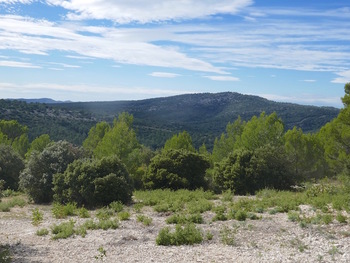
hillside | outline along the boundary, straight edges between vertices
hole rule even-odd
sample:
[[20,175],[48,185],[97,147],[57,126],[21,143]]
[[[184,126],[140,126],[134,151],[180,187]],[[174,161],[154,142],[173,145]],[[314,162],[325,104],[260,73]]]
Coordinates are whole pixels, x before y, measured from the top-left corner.
[[43,133],[49,133],[54,140],[65,138],[80,145],[90,129],[97,121],[105,120],[111,122],[122,111],[128,112],[134,116],[134,125],[141,143],[154,148],[161,147],[167,139],[174,134],[185,130],[190,133],[197,148],[204,142],[211,149],[214,139],[224,131],[228,122],[232,122],[240,115],[244,121],[255,115],[259,115],[263,111],[269,114],[275,111],[285,124],[286,130],[296,126],[301,128],[306,132],[315,131],[338,115],[339,109],[327,107],[306,106],[288,103],[277,103],[260,97],[229,92],[212,94],[208,93],[180,95],[170,97],[131,101],[97,102],[83,102],[46,104],[34,103],[26,104],[25,102],[0,100],[0,119],[15,119],[30,128],[30,138],[34,138]]

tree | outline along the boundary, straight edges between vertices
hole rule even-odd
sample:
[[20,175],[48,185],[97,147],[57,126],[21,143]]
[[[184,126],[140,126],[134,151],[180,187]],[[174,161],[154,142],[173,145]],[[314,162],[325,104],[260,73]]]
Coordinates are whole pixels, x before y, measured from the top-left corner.
[[96,149],[97,145],[101,142],[106,133],[110,130],[110,127],[108,123],[106,122],[100,122],[96,124],[96,126],[91,128],[88,134],[88,136],[83,143],[84,150],[85,149],[89,151],[92,152]]
[[125,113],[119,115],[118,119],[115,119],[113,126],[110,130],[106,132],[102,139],[98,144],[94,151],[94,156],[100,159],[108,156],[117,155],[122,162],[126,165],[128,169],[134,165],[132,160],[129,159],[130,154],[135,150],[141,148],[141,146],[138,142],[135,131],[132,128],[132,115]]
[[304,134],[302,130],[295,127],[291,130],[287,131],[285,135],[284,134],[285,145],[284,145],[288,161],[290,162],[291,171],[295,177],[300,179],[307,180],[313,178],[318,178],[323,177],[327,168],[324,164],[325,164],[324,155],[324,149],[319,139],[319,137],[313,134]]
[[9,120],[11,121],[5,120],[0,120],[0,131],[7,136],[8,140],[12,141],[11,142],[16,138],[20,137],[22,135],[27,133],[28,132],[28,128],[18,123],[18,121],[14,120]]
[[33,152],[40,153],[44,150],[49,143],[51,143],[50,137],[48,134],[44,134],[36,138],[31,142],[30,147],[25,156],[27,157],[25,158],[29,158]]
[[114,201],[120,201],[127,204],[131,199],[133,187],[131,179],[126,169],[125,165],[121,163],[118,157],[115,154],[114,156],[104,157],[99,160],[95,159],[77,160],[70,164],[64,173],[55,174],[53,183],[54,187],[54,199],[62,203],[75,202],[79,205],[83,205],[91,207],[107,205]]
[[173,137],[169,139],[165,142],[164,149],[166,151],[171,149],[174,150],[186,150],[191,152],[195,152],[196,151],[193,145],[191,136],[190,136],[188,132],[184,131],[183,132],[173,136]]
[[12,147],[8,145],[0,144],[0,180],[4,180],[4,188],[6,189],[8,188],[13,190],[17,190],[18,188],[19,177],[20,173],[24,168],[24,163],[22,159],[19,155],[19,154],[14,151]]
[[259,117],[254,116],[251,120],[247,122],[239,139],[236,144],[235,143],[236,148],[243,148],[253,150],[262,146],[269,144],[275,146],[281,145],[283,143],[284,127],[282,120],[278,117],[276,113],[272,113],[271,115],[266,115],[265,112],[262,112]]
[[231,189],[234,193],[244,195],[248,193],[253,194],[258,190],[266,188],[286,189],[296,182],[289,173],[287,164],[283,149],[282,147],[272,146],[267,144],[257,149],[251,150],[242,148],[236,150],[228,157],[215,164],[213,175],[214,184],[221,190]]
[[233,123],[228,123],[226,127],[226,135],[224,132],[221,136],[220,139],[216,138],[215,140],[213,149],[212,154],[212,158],[214,162],[216,162],[220,161],[226,157],[235,150],[235,147],[237,147],[237,143],[241,140],[241,136],[243,132],[246,123],[241,120],[241,117],[238,117],[236,121]]
[[20,186],[29,196],[36,203],[44,203],[51,202],[53,198],[52,183],[53,175],[57,173],[62,173],[66,170],[67,166],[75,160],[83,156],[83,151],[79,148],[65,141],[59,141],[48,145],[40,154],[31,155],[24,170],[20,175]]
[[18,152],[21,157],[24,158],[29,148],[30,143],[29,142],[28,136],[27,134],[23,134],[19,137],[15,138],[12,144],[13,149],[17,152]]
[[145,187],[150,189],[167,188],[174,189],[179,189],[183,188],[192,190],[198,188],[206,186],[205,177],[205,172],[210,166],[209,160],[203,155],[185,150],[170,150],[166,151],[163,151],[152,159],[147,172],[143,179]]

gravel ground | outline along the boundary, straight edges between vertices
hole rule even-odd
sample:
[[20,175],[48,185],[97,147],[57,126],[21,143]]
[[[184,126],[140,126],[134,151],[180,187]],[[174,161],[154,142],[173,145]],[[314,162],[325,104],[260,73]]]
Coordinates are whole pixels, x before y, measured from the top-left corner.
[[[151,226],[145,226],[136,220],[137,213],[132,212],[130,220],[121,222],[120,227],[115,230],[98,230],[88,231],[87,237],[76,236],[65,239],[52,240],[50,235],[40,237],[35,234],[40,227],[49,229],[52,224],[70,220],[66,219],[57,220],[52,217],[50,206],[40,206],[28,205],[22,208],[12,208],[10,212],[0,212],[0,244],[8,244],[11,250],[13,262],[23,263],[36,262],[138,262],[146,263],[151,262],[306,262],[350,262],[350,224],[341,224],[335,221],[328,225],[314,225],[302,228],[297,223],[289,221],[286,214],[262,214],[262,220],[247,220],[243,222],[232,220],[221,222],[210,222],[214,215],[211,211],[204,214],[205,223],[197,226],[205,233],[210,232],[214,235],[212,240],[205,240],[202,244],[190,246],[157,246],[155,241],[160,229],[166,225],[165,220],[168,215],[156,213],[149,207],[144,207],[141,213],[153,219]],[[234,245],[223,245],[220,236],[220,231],[225,227],[234,233]],[[32,209],[37,208],[44,212],[44,219],[40,226],[33,226],[31,222]],[[77,224],[87,220],[73,217]],[[101,246],[106,253],[104,257],[98,250]],[[308,210],[307,206],[301,209]]]

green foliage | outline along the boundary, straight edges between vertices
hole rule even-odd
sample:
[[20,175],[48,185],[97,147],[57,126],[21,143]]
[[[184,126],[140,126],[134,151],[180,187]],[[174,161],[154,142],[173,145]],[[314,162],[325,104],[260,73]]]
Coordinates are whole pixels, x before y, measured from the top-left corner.
[[109,206],[113,211],[117,213],[122,211],[124,208],[123,202],[122,204],[120,201],[115,201],[111,203],[110,202]]
[[96,261],[97,260],[99,260],[103,261],[106,256],[106,250],[102,247],[104,246],[100,246],[97,251],[98,251],[98,255],[95,256]]
[[90,217],[90,213],[89,212],[85,207],[82,207],[77,209],[77,213],[80,218],[88,218]]
[[63,174],[56,174],[54,178],[53,187],[55,195],[55,200],[62,203],[69,202],[76,202],[79,206],[84,205],[89,206],[100,206],[107,205],[114,201],[119,201],[123,203],[128,203],[131,199],[132,189],[132,182],[126,169],[117,156],[112,156],[108,157],[105,157],[99,160],[93,159],[81,160],[77,160],[71,164]]
[[43,213],[37,208],[36,208],[32,210],[32,223],[34,226],[38,226],[43,220]]
[[52,212],[53,216],[58,219],[67,218],[68,216],[72,216],[76,215],[77,207],[75,203],[67,203],[66,205],[62,205],[58,203],[54,203],[53,205]]
[[184,131],[183,132],[176,135],[166,141],[164,147],[164,151],[173,150],[185,150],[190,152],[194,152],[196,151],[192,143],[192,139],[188,132]]
[[204,222],[203,217],[202,218],[201,214],[192,214],[187,216],[183,214],[174,214],[166,219],[166,223],[169,224],[184,224],[188,223],[201,224]]
[[45,228],[41,228],[43,229],[39,229],[36,231],[36,235],[39,236],[45,236],[49,234],[49,230]]
[[104,207],[96,211],[96,217],[100,220],[105,220],[109,219],[114,215],[114,211],[106,207]]
[[131,219],[130,218],[130,213],[127,211],[122,211],[118,213],[118,218],[123,221]]
[[23,207],[28,203],[22,198],[18,197],[14,197],[4,202],[0,202],[0,211],[3,212],[9,212],[11,208],[16,206]]
[[234,151],[230,156],[219,163],[216,163],[214,170],[213,177],[214,182],[219,189],[224,190],[230,189],[236,193],[243,195],[248,193],[252,194],[256,191],[266,188],[286,189],[295,183],[294,178],[292,178],[288,172],[288,163],[285,162],[283,148],[266,145],[259,148],[254,151],[250,150],[242,149]]
[[183,245],[191,245],[200,243],[203,241],[203,237],[201,231],[193,224],[187,224],[183,226],[179,225],[176,225],[175,231],[171,232],[169,227],[164,227],[166,228],[161,229],[156,239],[156,244],[158,245],[169,246],[174,245],[178,246]]
[[16,190],[18,189],[20,172],[24,169],[24,163],[22,159],[19,155],[19,154],[15,152],[11,146],[3,144],[0,144],[0,180],[4,180],[4,189],[8,189]]
[[220,239],[223,244],[231,246],[235,246],[236,244],[236,240],[235,235],[237,232],[237,228],[230,228],[226,226],[224,226],[220,231]]
[[36,152],[37,153],[41,153],[52,141],[50,140],[50,136],[47,134],[43,134],[36,138],[31,142],[30,147],[25,155],[26,158],[29,159],[32,153]]
[[137,221],[140,222],[141,222],[146,226],[147,226],[151,225],[152,221],[152,218],[148,217],[144,215],[138,215],[137,217]]
[[88,137],[84,140],[83,145],[84,149],[88,150],[88,151],[92,152],[96,149],[97,145],[101,142],[106,133],[110,130],[110,127],[108,123],[103,121],[96,124],[96,126],[92,127],[89,132],[88,135]]
[[183,150],[170,150],[168,151],[164,151],[153,158],[149,166],[148,172],[143,178],[145,187],[151,189],[163,188],[178,189],[184,188],[193,190],[201,187],[205,187],[206,183],[204,179],[206,170],[210,165],[209,161],[205,156],[195,153]]
[[51,230],[53,235],[52,239],[56,240],[57,239],[64,239],[74,235],[75,231],[74,229],[75,223],[73,220],[69,220],[71,221],[60,223],[62,224],[57,225],[55,224],[51,226]]
[[5,135],[6,135],[6,138],[12,142],[17,138],[18,138],[27,133],[28,132],[28,128],[27,127],[22,125],[16,120],[0,120],[0,132]]
[[65,141],[62,141],[50,144],[38,155],[31,155],[26,165],[26,167],[20,176],[20,186],[29,196],[36,203],[45,203],[53,201],[53,176],[57,173],[63,173],[66,169],[68,165],[78,158],[82,157],[83,153],[80,149]]

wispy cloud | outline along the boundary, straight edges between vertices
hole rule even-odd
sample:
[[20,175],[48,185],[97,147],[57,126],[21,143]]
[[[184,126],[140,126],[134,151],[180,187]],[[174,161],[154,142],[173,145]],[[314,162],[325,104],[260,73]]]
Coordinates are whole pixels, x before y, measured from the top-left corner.
[[2,60],[4,61],[0,61],[0,66],[3,67],[7,67],[24,68],[41,68],[40,66],[34,65],[30,63],[14,61]]
[[171,0],[154,1],[144,0],[136,0],[122,1],[106,0],[102,1],[96,0],[72,0],[68,1],[64,0],[48,0],[47,2],[51,4],[60,6],[71,11],[67,17],[72,20],[97,19],[108,19],[122,24],[132,22],[145,23],[174,20],[182,20],[198,18],[218,14],[233,14],[246,7],[252,4],[253,0],[233,0],[229,1],[223,0],[200,0],[202,1],[190,0],[185,1]]
[[300,80],[304,82],[308,82],[311,83],[316,82],[316,80],[312,79],[307,79],[303,80]]
[[168,78],[174,78],[179,76],[181,75],[173,73],[165,72],[153,72],[148,75],[155,77]]
[[337,83],[344,84],[350,82],[350,70],[345,71],[336,73],[339,77],[336,78],[332,80],[332,83]]
[[240,81],[240,79],[236,77],[228,76],[203,76],[206,78],[216,81]]

